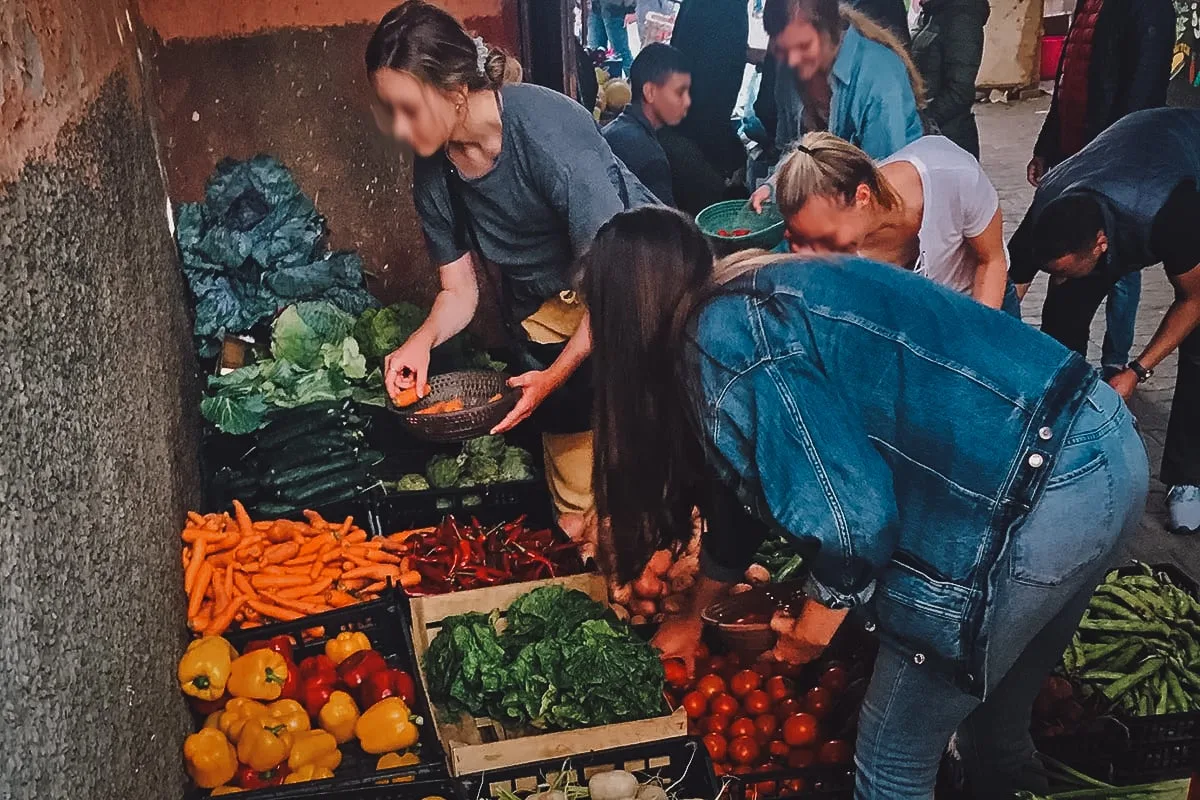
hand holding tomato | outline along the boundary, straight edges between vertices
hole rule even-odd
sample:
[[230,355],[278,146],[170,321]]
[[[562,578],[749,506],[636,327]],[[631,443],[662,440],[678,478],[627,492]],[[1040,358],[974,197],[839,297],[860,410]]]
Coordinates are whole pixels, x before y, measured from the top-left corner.
[[667,617],[662,623],[652,640],[651,644],[659,650],[664,660],[679,659],[684,665],[689,678],[694,672],[695,665],[703,624],[700,618],[686,617]]

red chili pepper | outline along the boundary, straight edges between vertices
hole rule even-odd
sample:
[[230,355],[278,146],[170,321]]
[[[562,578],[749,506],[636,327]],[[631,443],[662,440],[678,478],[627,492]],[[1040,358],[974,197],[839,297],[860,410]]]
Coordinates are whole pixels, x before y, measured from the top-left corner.
[[244,649],[243,654],[258,650],[266,649],[280,654],[289,662],[293,661],[294,657],[294,641],[290,635],[279,635],[263,640],[254,640],[248,643]]
[[351,689],[356,690],[372,673],[387,669],[388,665],[381,654],[374,650],[363,650],[355,653],[340,664],[338,668],[338,679]]

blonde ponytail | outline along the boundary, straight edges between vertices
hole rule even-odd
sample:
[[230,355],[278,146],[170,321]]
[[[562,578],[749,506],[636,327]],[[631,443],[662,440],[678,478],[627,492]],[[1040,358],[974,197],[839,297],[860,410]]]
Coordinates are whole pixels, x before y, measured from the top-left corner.
[[899,207],[902,203],[892,186],[880,172],[870,157],[856,146],[830,133],[821,131],[807,133],[781,163],[777,171],[776,200],[785,219],[799,212],[810,197],[826,197],[848,205],[853,201],[860,185],[866,185],[878,206],[889,211]]

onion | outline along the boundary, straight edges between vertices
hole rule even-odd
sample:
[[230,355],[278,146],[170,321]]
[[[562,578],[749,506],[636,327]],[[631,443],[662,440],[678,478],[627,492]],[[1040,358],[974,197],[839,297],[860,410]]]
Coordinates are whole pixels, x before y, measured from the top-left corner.
[[668,800],[668,796],[665,790],[660,786],[656,784],[648,784],[640,786],[636,794],[636,800]]
[[633,592],[631,584],[624,584],[618,585],[609,583],[609,595],[612,602],[621,605],[628,605],[633,598]]
[[672,555],[670,551],[666,550],[660,550],[655,552],[649,561],[647,569],[655,575],[660,577],[666,574],[672,565]]
[[611,606],[614,615],[621,621],[628,621],[631,615],[627,607],[622,604],[615,604]]
[[639,790],[638,782],[635,776],[625,770],[612,770],[594,775],[588,781],[588,789],[591,800],[634,800]]
[[636,597],[649,600],[657,599],[665,593],[666,586],[661,579],[652,573],[644,573],[633,585],[633,592]]
[[757,564],[752,564],[747,569],[744,576],[745,580],[753,584],[770,582],[771,576],[769,572],[764,566]]
[[653,600],[643,599],[636,599],[630,604],[629,609],[633,615],[648,616],[653,616],[658,610],[658,606]]
[[630,625],[635,626],[645,625],[647,621],[645,617],[640,615],[633,615],[629,621]]
[[730,589],[730,595],[738,595],[752,590],[754,587],[749,584],[743,583],[738,583]]

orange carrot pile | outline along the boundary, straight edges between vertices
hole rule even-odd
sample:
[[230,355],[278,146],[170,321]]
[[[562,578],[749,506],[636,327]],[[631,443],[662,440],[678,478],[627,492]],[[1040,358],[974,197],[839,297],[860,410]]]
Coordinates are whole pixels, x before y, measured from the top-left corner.
[[182,533],[184,584],[188,597],[188,626],[198,635],[218,635],[233,627],[253,627],[275,621],[287,621],[374,599],[390,584],[413,585],[421,580],[420,574],[410,569],[406,558],[389,551],[393,543],[385,539],[369,540],[366,532],[354,525],[352,516],[339,523],[326,521],[315,511],[304,511],[305,521],[279,520],[253,522],[240,502],[234,501],[234,517],[227,513],[201,515],[191,511]]

